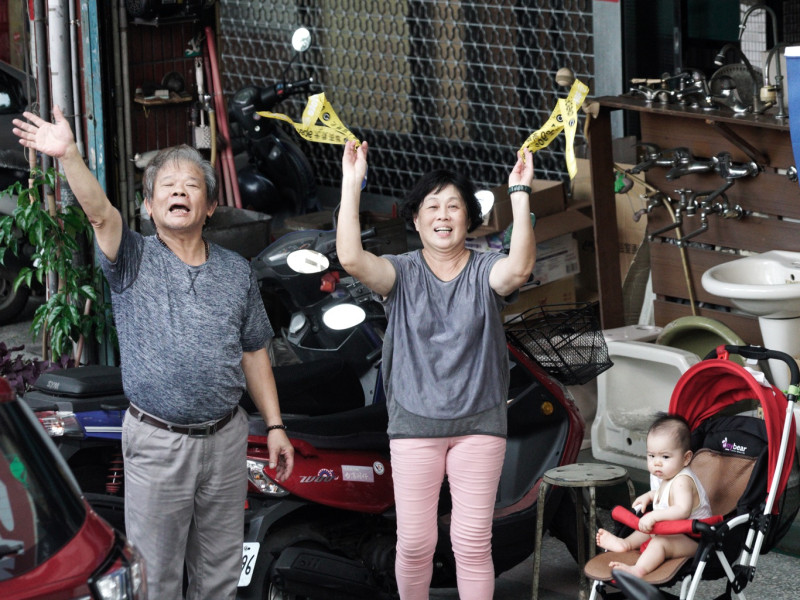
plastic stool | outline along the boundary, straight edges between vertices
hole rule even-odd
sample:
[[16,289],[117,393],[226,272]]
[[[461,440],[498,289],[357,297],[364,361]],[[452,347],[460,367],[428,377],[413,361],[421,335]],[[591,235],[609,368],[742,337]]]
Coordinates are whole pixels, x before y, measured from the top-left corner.
[[[537,503],[537,520],[533,572],[532,599],[537,600],[539,583],[545,500],[548,488],[554,486],[573,488],[589,488],[589,527],[590,539],[588,560],[594,557],[596,548],[593,540],[596,533],[596,488],[623,484],[627,484],[631,505],[636,497],[633,483],[626,469],[620,466],[596,463],[576,463],[551,469],[545,472],[540,488]],[[587,559],[583,533],[585,527],[583,509],[583,494],[576,492],[577,547],[579,574],[579,599],[584,600],[588,597],[588,581],[583,571]]]

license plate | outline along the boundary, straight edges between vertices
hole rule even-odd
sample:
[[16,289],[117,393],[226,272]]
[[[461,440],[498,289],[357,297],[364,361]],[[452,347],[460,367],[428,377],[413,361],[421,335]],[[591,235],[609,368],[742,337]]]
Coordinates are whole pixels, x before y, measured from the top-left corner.
[[243,551],[240,576],[238,584],[238,587],[244,587],[250,584],[253,574],[257,556],[260,547],[260,543],[243,543]]

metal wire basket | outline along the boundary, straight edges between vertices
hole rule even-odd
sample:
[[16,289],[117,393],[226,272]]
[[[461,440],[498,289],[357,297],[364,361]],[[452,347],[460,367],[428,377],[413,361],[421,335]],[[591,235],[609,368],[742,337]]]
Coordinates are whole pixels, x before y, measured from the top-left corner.
[[607,347],[597,316],[597,303],[588,303],[544,305],[527,310],[506,323],[506,333],[509,341],[564,385],[584,384],[612,366]]

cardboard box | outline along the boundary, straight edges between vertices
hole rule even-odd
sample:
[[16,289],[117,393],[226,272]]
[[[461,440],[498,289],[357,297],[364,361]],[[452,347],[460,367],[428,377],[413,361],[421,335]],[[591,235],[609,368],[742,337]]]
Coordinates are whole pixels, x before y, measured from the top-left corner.
[[[533,278],[537,283],[536,285],[544,285],[554,281],[580,272],[580,265],[577,241],[572,234],[568,233],[537,244],[536,255],[536,262],[533,273]],[[490,235],[466,240],[466,247],[479,252],[492,251],[498,252],[502,250],[502,240],[499,234]]]
[[580,267],[577,241],[572,234],[565,234],[551,240],[537,244],[537,256],[532,278],[541,285],[545,285],[560,279],[580,273]]
[[[537,214],[535,233],[537,245],[559,237],[567,233],[573,233],[593,226],[593,220],[577,210],[569,209],[542,217]],[[467,247],[481,251],[493,250],[498,251],[502,250],[502,232],[495,232],[481,233],[482,227],[469,234],[474,237],[467,238]]]
[[[645,238],[647,222],[646,215],[637,222],[633,217],[635,212],[645,207],[647,201],[641,197],[647,191],[645,186],[638,182],[634,181],[634,185],[626,194],[615,194],[617,230],[619,241],[619,256],[621,280],[624,281],[635,255]],[[590,161],[586,159],[577,159],[578,173],[572,183],[572,193],[571,206],[586,204],[591,205]],[[616,174],[612,172],[609,176],[608,185],[613,185]],[[642,172],[636,175],[641,181],[646,181],[646,173]],[[625,170],[634,165],[622,163],[618,165]]]
[[[559,181],[538,180],[534,179],[531,186],[533,190],[530,201],[531,211],[535,213],[538,219],[563,211],[566,206],[566,200],[563,183]],[[495,198],[494,207],[484,219],[484,224],[471,234],[475,237],[480,237],[485,235],[502,231],[512,222],[512,208],[507,191],[508,184],[491,188]]]
[[574,304],[576,300],[574,277],[570,276],[544,285],[530,287],[519,292],[519,296],[517,300],[503,309],[502,315],[505,322],[521,313],[532,308],[552,304]]

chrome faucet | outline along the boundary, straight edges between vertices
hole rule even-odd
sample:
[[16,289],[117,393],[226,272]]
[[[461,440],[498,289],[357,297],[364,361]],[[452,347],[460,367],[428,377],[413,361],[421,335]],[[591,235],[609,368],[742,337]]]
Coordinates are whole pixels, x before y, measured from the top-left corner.
[[642,216],[649,214],[657,207],[665,202],[669,202],[669,198],[662,191],[658,191],[651,194],[642,194],[640,197],[647,200],[645,207],[635,212],[632,217],[634,222],[639,222]]
[[[749,7],[742,17],[742,21],[739,27],[739,41],[741,42],[742,37],[745,30],[747,21],[750,15],[756,10],[761,9],[765,11],[771,19],[774,46],[767,55],[767,60],[764,71],[767,72],[770,56],[780,44],[778,34],[778,22],[774,10],[763,3],[760,3]],[[785,110],[783,96],[783,77],[781,73],[780,61],[779,56],[776,62],[775,77],[775,83],[776,99],[778,107],[778,112],[774,118],[782,119],[787,117]]]
[[697,207],[696,198],[688,196],[691,190],[685,189],[678,189],[674,191],[679,194],[679,201],[674,213],[674,222],[650,232],[647,237],[651,242],[659,235],[668,231],[678,228],[682,225],[683,215],[690,216],[695,214]]
[[[709,222],[708,217],[713,214],[718,214],[723,218],[727,219],[732,218],[741,219],[744,215],[744,210],[738,205],[730,207],[727,197],[721,190],[715,190],[711,192],[699,192],[692,195],[693,200],[697,203],[697,197],[702,196],[706,196],[699,203],[699,211],[701,222],[700,227],[692,231],[687,233],[677,240],[678,247],[686,247],[689,240],[707,231],[709,227]],[[722,200],[711,201],[719,196]]]
[[740,178],[755,176],[759,174],[760,168],[756,162],[752,161],[744,163],[734,163],[730,152],[720,152],[715,158],[715,169],[719,175],[728,181]]
[[[704,75],[699,71],[696,70],[688,74],[684,74],[680,81],[680,88],[676,90],[672,91],[672,96],[678,101],[682,103],[691,98],[695,98],[694,103],[705,110],[709,110],[717,108],[716,104],[712,99],[710,89]],[[688,86],[684,83],[687,78],[689,82]]]
[[673,158],[673,166],[666,174],[666,179],[671,181],[688,174],[709,172],[715,169],[716,165],[716,159],[698,159],[694,157],[689,149],[685,147],[679,147],[672,150]]
[[627,170],[628,173],[635,174],[645,171],[654,166],[672,166],[674,160],[670,157],[666,158],[662,156],[662,151],[657,145],[649,143],[639,143],[636,148],[643,148],[645,152],[644,155],[644,160]]

